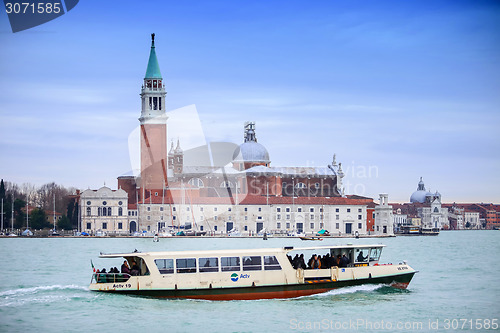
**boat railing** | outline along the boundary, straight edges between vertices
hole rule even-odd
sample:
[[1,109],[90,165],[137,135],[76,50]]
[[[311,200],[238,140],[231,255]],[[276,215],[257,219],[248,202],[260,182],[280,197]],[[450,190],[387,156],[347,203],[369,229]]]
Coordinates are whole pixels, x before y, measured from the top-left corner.
[[92,277],[92,282],[99,283],[113,283],[126,282],[131,276],[130,274],[124,273],[94,273]]

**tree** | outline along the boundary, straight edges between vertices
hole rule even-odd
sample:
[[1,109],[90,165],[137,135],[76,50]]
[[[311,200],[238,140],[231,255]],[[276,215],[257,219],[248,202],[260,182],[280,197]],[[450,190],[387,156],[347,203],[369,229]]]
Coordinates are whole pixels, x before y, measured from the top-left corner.
[[22,208],[26,206],[26,202],[20,199],[15,199],[14,204],[14,208],[15,222],[14,227],[18,229],[20,229],[24,226],[25,228],[26,224],[26,215],[22,210]]
[[34,229],[39,229],[50,228],[51,226],[43,209],[37,208],[38,209],[33,209],[29,217],[30,227]]
[[57,227],[60,229],[69,230],[73,229],[72,224],[70,220],[67,216],[62,216],[62,217],[57,223]]

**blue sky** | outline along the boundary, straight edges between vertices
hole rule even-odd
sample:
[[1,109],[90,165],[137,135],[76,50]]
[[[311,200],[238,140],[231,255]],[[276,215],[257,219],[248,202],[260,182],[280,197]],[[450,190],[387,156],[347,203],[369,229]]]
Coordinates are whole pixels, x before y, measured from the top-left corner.
[[206,141],[242,142],[244,121],[253,119],[257,124],[257,138],[269,151],[273,166],[327,165],[335,152],[347,173],[348,193],[378,197],[378,193],[387,192],[391,201],[407,202],[421,175],[432,191],[439,190],[445,202],[500,202],[500,131],[500,3],[496,1],[354,1],[329,0],[311,2],[299,1],[81,1],[70,13],[36,28],[12,34],[5,12],[0,13],[0,168],[0,176],[8,181],[41,184],[53,181],[82,189],[100,187],[103,183],[116,188],[116,177],[130,170],[128,138],[137,126],[140,109],[139,91],[146,69],[152,32],[156,32],[156,49],[167,90],[167,111],[195,104]]

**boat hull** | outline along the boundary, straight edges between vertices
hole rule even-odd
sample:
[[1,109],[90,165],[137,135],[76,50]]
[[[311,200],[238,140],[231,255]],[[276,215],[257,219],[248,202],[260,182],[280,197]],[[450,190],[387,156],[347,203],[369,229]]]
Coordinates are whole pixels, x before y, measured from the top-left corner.
[[210,288],[188,289],[143,289],[139,290],[123,289],[104,289],[96,290],[105,292],[161,298],[179,298],[194,299],[217,300],[248,300],[263,299],[292,298],[317,294],[344,287],[354,286],[368,284],[386,284],[399,289],[406,289],[416,271],[403,274],[370,278],[336,281],[326,279],[305,281],[305,283],[295,284],[264,286],[238,287],[228,288]]

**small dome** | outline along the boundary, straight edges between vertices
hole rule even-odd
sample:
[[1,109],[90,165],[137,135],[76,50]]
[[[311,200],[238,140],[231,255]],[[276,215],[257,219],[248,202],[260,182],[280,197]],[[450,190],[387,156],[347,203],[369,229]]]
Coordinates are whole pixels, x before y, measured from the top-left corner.
[[247,141],[242,144],[234,151],[233,156],[233,161],[256,162],[260,162],[269,163],[270,161],[269,154],[266,148],[262,145],[254,141]]
[[429,195],[433,195],[432,194],[424,190],[417,190],[411,195],[410,200],[411,203],[423,203],[426,201],[426,197]]

